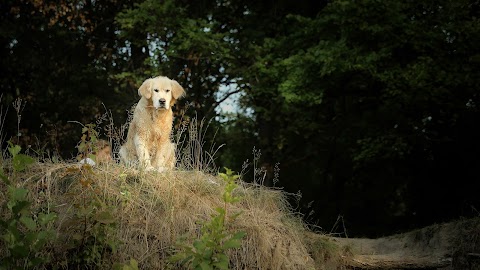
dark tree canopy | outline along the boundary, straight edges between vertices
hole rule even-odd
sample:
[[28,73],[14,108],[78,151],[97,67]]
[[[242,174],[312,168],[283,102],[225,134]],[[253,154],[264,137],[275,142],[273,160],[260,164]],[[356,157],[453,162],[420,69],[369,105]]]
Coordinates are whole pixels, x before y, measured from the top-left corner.
[[[18,97],[26,101],[21,120],[19,143],[51,150],[69,159],[80,134],[80,126],[68,121],[93,122],[108,109],[118,124],[125,122],[127,109],[138,100],[137,88],[145,78],[162,74],[177,80],[187,89],[187,98],[177,106],[176,112],[185,111],[188,116],[208,119],[212,123],[205,140],[227,145],[217,155],[217,163],[241,172],[245,159],[252,163],[254,146],[262,155],[255,165],[265,167],[264,184],[274,185],[275,166],[280,169],[280,181],[275,184],[290,192],[304,194],[298,206],[307,221],[329,232],[339,215],[343,216],[346,228],[355,235],[378,235],[465,216],[479,215],[480,151],[479,111],[480,97],[480,3],[471,0],[449,1],[307,1],[186,1],[120,0],[98,1],[22,1],[5,1],[0,6],[0,84],[3,106],[9,106]],[[6,139],[17,139],[17,122],[14,108],[10,108],[4,126]],[[220,114],[221,102],[235,94],[240,95],[237,113]],[[251,167],[244,179],[253,180],[254,172]]]

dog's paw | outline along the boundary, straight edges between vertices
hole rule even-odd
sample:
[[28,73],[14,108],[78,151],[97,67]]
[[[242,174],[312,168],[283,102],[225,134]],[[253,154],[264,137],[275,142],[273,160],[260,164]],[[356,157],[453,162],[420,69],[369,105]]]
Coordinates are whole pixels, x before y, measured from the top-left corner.
[[149,165],[150,166],[146,166],[145,169],[147,171],[155,171],[156,170],[153,166]]
[[164,171],[168,170],[164,167],[161,166],[157,168],[156,171],[160,173],[162,172],[166,172]]

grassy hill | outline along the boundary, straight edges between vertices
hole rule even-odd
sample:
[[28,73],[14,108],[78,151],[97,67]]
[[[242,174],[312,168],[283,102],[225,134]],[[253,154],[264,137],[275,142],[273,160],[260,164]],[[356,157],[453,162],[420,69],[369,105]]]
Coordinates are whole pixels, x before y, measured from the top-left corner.
[[108,162],[95,166],[70,162],[39,161],[20,153],[20,149],[11,145],[9,158],[0,159],[0,237],[0,270],[9,269],[192,269],[253,269],[477,269],[480,265],[480,218],[435,225],[402,234],[375,239],[337,238],[310,231],[287,202],[287,194],[281,190],[246,183],[227,173],[222,177],[190,168],[161,173],[143,171]]
[[[224,229],[226,235],[242,232],[246,233],[239,248],[226,248],[230,269],[320,269],[329,264],[336,264],[336,248],[325,239],[319,238],[314,241],[307,236],[305,226],[289,207],[284,192],[238,181],[232,194],[240,198],[238,202],[226,204],[222,197],[225,192],[226,182],[220,177],[198,171],[175,171],[162,173],[137,171],[112,163],[94,167],[72,163],[36,162],[20,172],[14,169],[15,161],[7,160],[2,161],[4,174],[10,181],[10,187],[3,182],[0,186],[0,205],[4,205],[0,214],[3,221],[14,220],[16,215],[9,205],[18,204],[12,196],[15,188],[29,190],[24,200],[32,203],[18,215],[16,226],[20,232],[15,242],[27,250],[24,258],[14,261],[21,269],[35,258],[49,258],[39,264],[39,268],[54,268],[83,269],[87,268],[110,269],[114,267],[134,267],[137,261],[139,269],[176,269],[189,266],[170,261],[171,256],[190,246],[205,233],[205,224],[217,214],[216,208],[226,209]],[[32,232],[45,232],[47,241],[37,250],[26,247],[33,244],[23,236]],[[4,241],[0,248],[3,259],[12,257],[11,242]],[[43,225],[39,217],[53,213],[57,217]],[[26,219],[33,221],[37,226],[29,225]]]
[[[214,144],[208,149],[204,149],[204,136],[209,124],[194,118],[189,121],[184,121],[173,137],[181,154],[178,170],[163,173],[147,172],[119,165],[110,159],[112,148],[106,154],[102,152],[105,146],[96,139],[100,133],[98,126],[91,124],[83,125],[81,140],[77,146],[80,159],[90,157],[95,152],[98,159],[102,153],[106,162],[93,166],[76,162],[66,162],[53,158],[35,158],[22,154],[19,146],[10,145],[0,156],[0,236],[0,270],[7,269],[188,269],[194,266],[205,267],[206,261],[220,269],[333,269],[341,266],[341,250],[325,237],[312,237],[299,215],[292,210],[287,202],[287,194],[281,190],[246,183],[238,178],[233,185],[218,175],[212,165],[217,148]],[[117,130],[111,120],[104,131],[109,137],[109,147],[118,148],[126,125]],[[221,264],[223,258],[228,264]]]

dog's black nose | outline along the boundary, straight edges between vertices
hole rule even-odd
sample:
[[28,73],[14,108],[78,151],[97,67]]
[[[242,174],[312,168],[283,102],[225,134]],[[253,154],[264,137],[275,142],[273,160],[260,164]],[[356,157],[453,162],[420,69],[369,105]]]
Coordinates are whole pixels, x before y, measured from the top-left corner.
[[159,99],[159,103],[161,104],[165,104],[166,100],[164,98],[160,98],[162,99]]

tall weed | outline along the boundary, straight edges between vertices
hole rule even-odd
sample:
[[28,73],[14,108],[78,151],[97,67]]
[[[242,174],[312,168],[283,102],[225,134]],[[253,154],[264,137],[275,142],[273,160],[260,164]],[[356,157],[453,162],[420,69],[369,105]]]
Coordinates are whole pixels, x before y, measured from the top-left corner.
[[217,169],[215,165],[215,157],[217,153],[224,145],[217,146],[213,139],[208,149],[206,145],[206,136],[210,123],[203,119],[200,121],[195,117],[189,118],[182,119],[180,126],[174,135],[174,139],[176,144],[176,154],[179,158],[177,164],[180,169],[200,171],[207,173],[216,173]]

